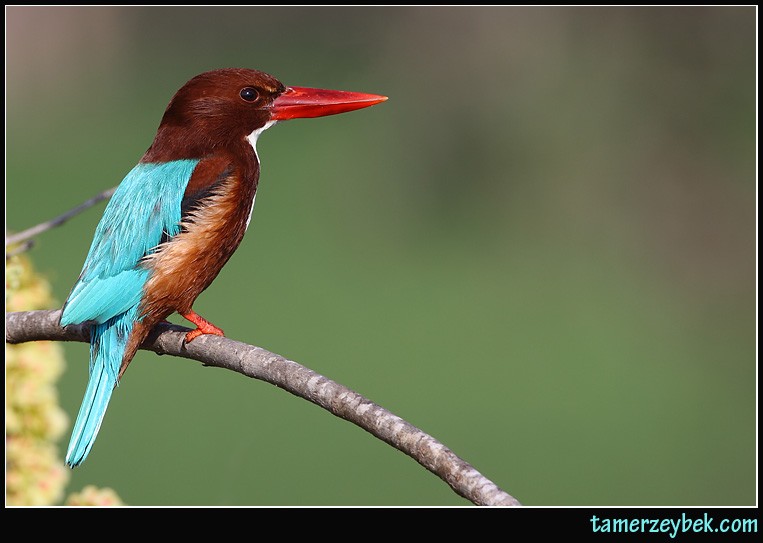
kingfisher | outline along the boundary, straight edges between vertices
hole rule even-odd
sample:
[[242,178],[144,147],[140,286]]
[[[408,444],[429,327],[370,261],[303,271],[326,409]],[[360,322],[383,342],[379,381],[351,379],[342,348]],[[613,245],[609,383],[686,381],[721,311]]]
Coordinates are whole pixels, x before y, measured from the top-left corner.
[[380,95],[285,85],[271,75],[254,69],[230,68],[206,72],[193,77],[174,94],[165,111],[152,144],[132,170],[124,177],[104,210],[80,274],[63,307],[60,319],[61,326],[91,322],[89,379],[64,462],[72,469],[82,463],[91,451],[113,392],[139,347],[154,326],[176,312],[196,326],[184,336],[187,343],[204,334],[224,336],[222,330],[192,310],[195,300],[213,281],[240,244],[250,222],[260,174],[256,143],[262,132],[280,121],[298,118],[311,118],[347,112],[375,105],[388,99]]

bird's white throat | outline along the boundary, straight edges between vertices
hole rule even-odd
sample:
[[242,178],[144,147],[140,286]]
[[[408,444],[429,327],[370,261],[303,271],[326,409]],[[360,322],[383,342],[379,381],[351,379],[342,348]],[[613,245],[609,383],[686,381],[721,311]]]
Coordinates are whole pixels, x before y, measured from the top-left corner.
[[[247,137],[247,139],[252,147],[254,153],[257,161],[259,164],[259,158],[257,153],[256,144],[259,137],[264,131],[274,125],[278,121],[270,121],[261,127],[251,132]],[[252,206],[249,213],[246,224],[246,228],[247,230],[250,223],[255,202],[256,198],[256,192],[252,201]]]
[[247,139],[252,147],[256,156],[259,162],[259,158],[257,155],[256,144],[259,137],[264,131],[274,125],[277,121],[271,120],[261,127],[251,132],[247,137]]

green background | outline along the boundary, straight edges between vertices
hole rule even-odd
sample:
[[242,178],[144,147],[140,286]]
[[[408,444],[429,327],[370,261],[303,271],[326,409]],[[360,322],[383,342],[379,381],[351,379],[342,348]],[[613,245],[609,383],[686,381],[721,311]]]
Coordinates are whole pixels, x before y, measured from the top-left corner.
[[[755,505],[756,496],[756,8],[90,8],[7,8],[6,228],[18,231],[60,214],[121,180],[149,145],[168,100],[187,79],[207,69],[235,66],[267,70],[286,84],[385,94],[389,102],[345,115],[281,123],[259,139],[262,174],[252,225],[240,249],[194,307],[233,338],[272,350],[348,386],[426,431],[526,505]],[[71,475],[70,492],[89,484],[112,487],[131,505],[469,505],[434,475],[368,433],[270,385],[190,361],[140,352],[114,395],[92,455]],[[40,237],[31,255],[62,303],[80,270],[104,203]],[[66,344],[67,367],[59,397],[73,421],[87,380],[87,345]]]

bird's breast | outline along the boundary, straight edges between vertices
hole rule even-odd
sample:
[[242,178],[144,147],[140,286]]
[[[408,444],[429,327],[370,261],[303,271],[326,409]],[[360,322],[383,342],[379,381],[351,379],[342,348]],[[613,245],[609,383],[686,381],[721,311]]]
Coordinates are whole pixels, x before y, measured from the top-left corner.
[[150,276],[144,289],[142,315],[157,315],[161,320],[174,311],[187,312],[199,294],[209,286],[238,247],[247,228],[256,192],[256,182],[245,183],[234,171],[219,180],[209,192],[184,214],[181,224],[181,232],[160,246],[156,252],[146,257],[144,264],[150,271]]

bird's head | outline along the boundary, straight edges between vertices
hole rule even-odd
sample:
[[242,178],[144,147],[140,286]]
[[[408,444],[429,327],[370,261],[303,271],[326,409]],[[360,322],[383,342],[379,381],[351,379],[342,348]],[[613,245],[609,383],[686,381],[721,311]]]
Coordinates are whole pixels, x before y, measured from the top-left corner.
[[155,141],[144,157],[144,161],[158,161],[182,158],[200,158],[220,148],[229,148],[247,144],[246,139],[278,121],[331,115],[371,106],[388,99],[378,95],[301,87],[287,87],[274,77],[259,70],[230,68],[205,72],[189,80],[172,98],[164,114]]

